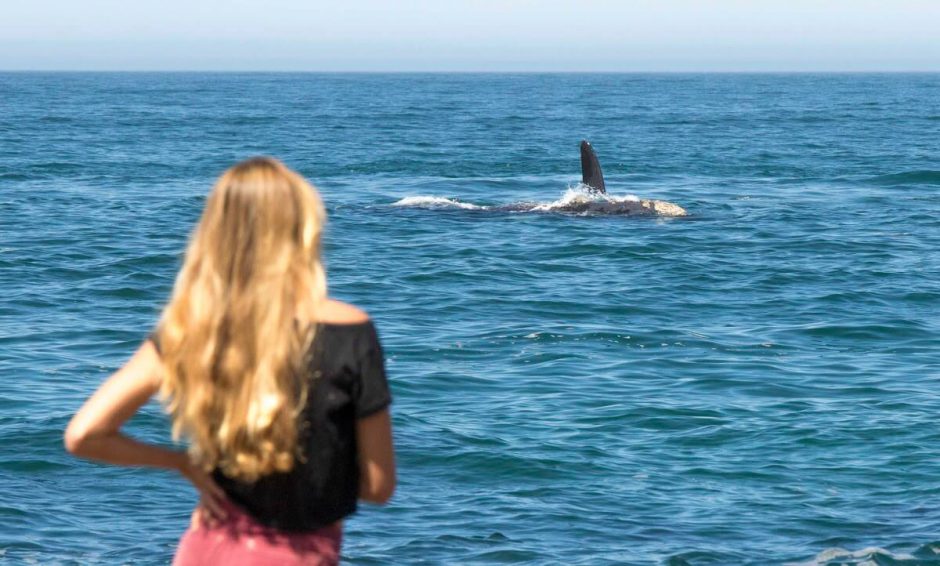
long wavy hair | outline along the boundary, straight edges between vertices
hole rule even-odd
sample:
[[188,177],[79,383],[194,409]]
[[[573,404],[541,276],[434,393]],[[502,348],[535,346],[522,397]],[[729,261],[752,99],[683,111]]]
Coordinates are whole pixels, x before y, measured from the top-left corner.
[[204,212],[192,235],[173,293],[163,312],[157,336],[164,368],[161,394],[172,420],[174,438],[186,437],[190,442],[190,456],[206,470],[219,469],[227,476],[250,482],[269,473],[290,471],[298,454],[298,416],[304,405],[309,387],[302,367],[315,334],[315,314],[326,299],[326,278],[320,255],[321,234],[325,221],[325,209],[315,189],[297,174],[273,158],[251,158],[232,167],[219,178],[207,200]]

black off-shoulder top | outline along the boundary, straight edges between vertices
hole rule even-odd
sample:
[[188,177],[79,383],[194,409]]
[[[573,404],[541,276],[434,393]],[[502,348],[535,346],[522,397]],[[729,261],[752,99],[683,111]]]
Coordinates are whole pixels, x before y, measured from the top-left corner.
[[298,439],[303,457],[298,459],[290,472],[269,474],[250,484],[228,477],[216,470],[212,476],[232,502],[240,506],[261,523],[285,531],[309,531],[331,524],[356,511],[360,479],[356,433],[356,420],[372,415],[388,407],[392,403],[384,366],[383,352],[373,322],[367,321],[359,324],[340,324],[322,323],[318,326],[307,369],[311,384],[307,404],[302,414]]

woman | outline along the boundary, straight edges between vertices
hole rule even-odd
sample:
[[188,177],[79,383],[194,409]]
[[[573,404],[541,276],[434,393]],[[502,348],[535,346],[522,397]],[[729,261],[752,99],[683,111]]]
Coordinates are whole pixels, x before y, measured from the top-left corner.
[[[391,402],[377,332],[366,314],[354,307],[327,298],[325,275],[320,256],[320,239],[326,213],[316,192],[304,179],[274,159],[256,158],[231,167],[216,183],[191,240],[171,298],[154,333],[119,371],[110,377],[74,416],[65,433],[65,446],[74,455],[125,466],[148,466],[176,470],[193,484],[201,498],[177,551],[174,564],[337,564],[343,518],[356,510],[357,499],[385,504],[395,488],[395,466],[388,406]],[[172,419],[174,438],[188,438],[189,452],[179,452],[137,441],[120,433],[121,425],[158,391]]]

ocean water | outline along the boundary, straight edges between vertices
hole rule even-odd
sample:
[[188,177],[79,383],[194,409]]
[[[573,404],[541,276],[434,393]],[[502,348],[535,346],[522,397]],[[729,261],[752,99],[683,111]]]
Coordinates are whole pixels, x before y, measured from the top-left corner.
[[[0,562],[12,564],[168,564],[195,500],[193,489],[170,473],[102,466],[69,457],[62,448],[62,429],[87,395],[128,357],[152,327],[171,287],[185,242],[214,178],[234,161],[257,154],[275,155],[310,178],[323,193],[330,215],[326,251],[332,294],[370,311],[384,341],[392,389],[401,485],[387,508],[365,506],[347,522],[344,561],[349,564],[519,564],[806,565],[940,564],[940,75],[628,75],[54,74],[0,73]],[[690,212],[686,218],[633,218],[593,211],[567,213],[562,205],[579,191],[578,142],[591,139],[603,164],[611,199],[650,198],[676,203]],[[127,426],[132,435],[168,443],[168,422],[153,402]],[[523,211],[499,208],[512,203],[533,203]]]

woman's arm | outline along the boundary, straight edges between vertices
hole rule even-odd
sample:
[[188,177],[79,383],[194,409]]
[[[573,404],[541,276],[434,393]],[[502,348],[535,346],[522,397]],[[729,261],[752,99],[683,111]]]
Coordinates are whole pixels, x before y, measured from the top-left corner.
[[74,416],[66,429],[64,441],[67,450],[77,456],[123,466],[144,466],[168,469],[179,472],[192,482],[202,496],[202,501],[212,517],[223,518],[225,513],[219,504],[225,493],[212,481],[210,476],[193,465],[185,452],[165,448],[137,441],[119,432],[122,425],[159,390],[162,369],[160,359],[152,342],[147,340],[124,366],[103,383]]
[[390,414],[386,409],[357,421],[357,437],[360,474],[360,498],[366,501],[379,504],[385,504],[394,493],[396,482],[396,473]]
[[147,340],[126,364],[101,385],[71,420],[65,433],[65,446],[68,451],[77,456],[125,466],[150,466],[178,470],[185,454],[135,441],[121,434],[119,429],[158,390],[160,382],[160,363],[153,344]]
[[161,468],[178,469],[179,453],[132,440],[120,433],[121,426],[145,403],[156,393],[160,386],[160,360],[152,343],[148,340],[142,344],[127,363],[99,387],[75,415],[65,431],[65,449],[77,456],[127,466],[151,466]]

